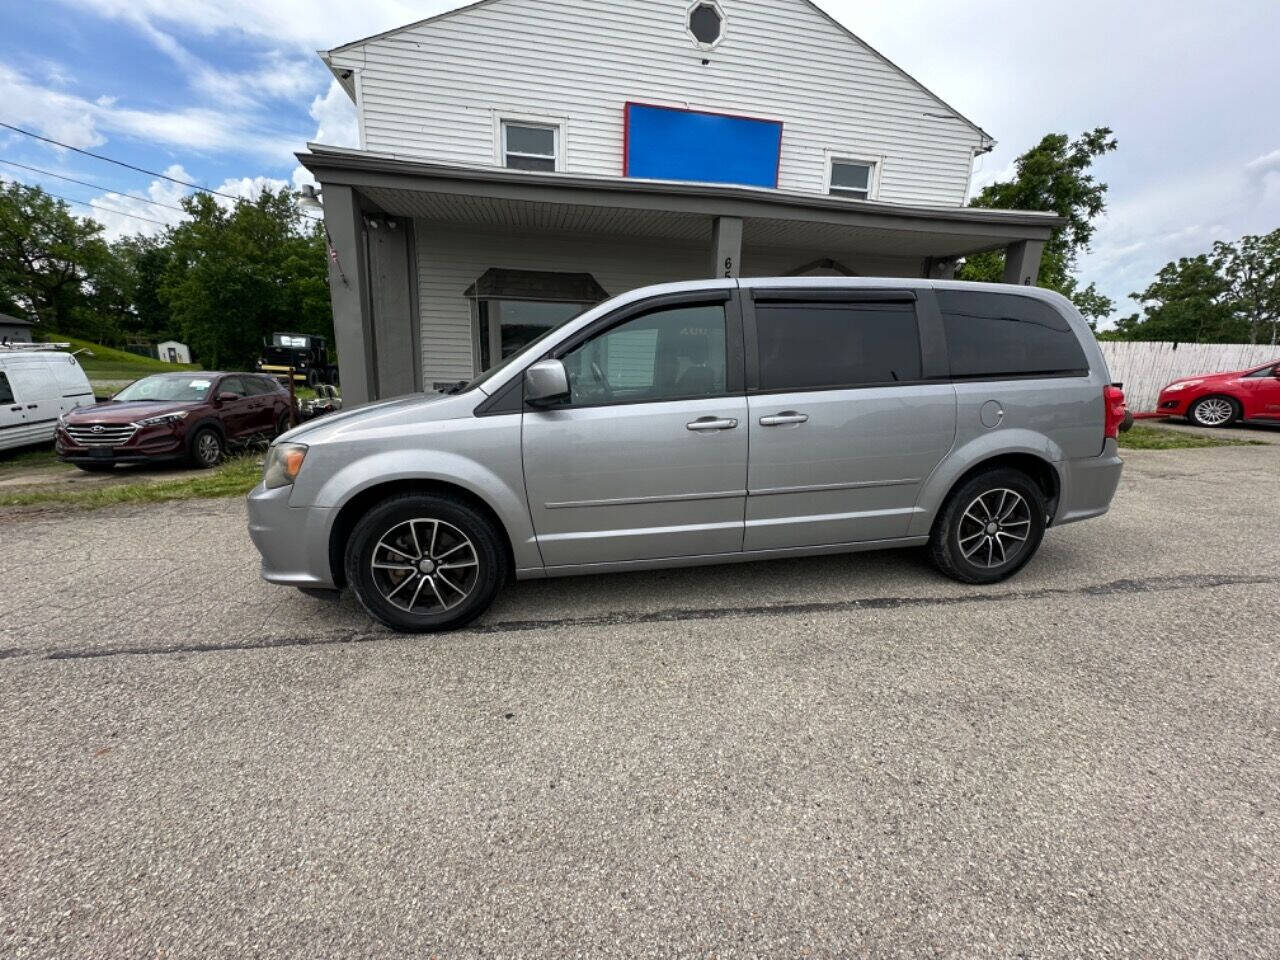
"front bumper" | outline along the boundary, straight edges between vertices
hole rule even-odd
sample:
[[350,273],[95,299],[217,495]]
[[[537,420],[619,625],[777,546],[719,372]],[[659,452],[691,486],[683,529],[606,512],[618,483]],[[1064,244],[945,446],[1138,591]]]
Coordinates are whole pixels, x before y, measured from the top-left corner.
[[1190,391],[1161,392],[1157,402],[1156,412],[1166,416],[1181,416],[1186,415],[1189,405]]
[[77,444],[61,426],[55,431],[55,452],[61,460],[71,463],[137,463],[176,460],[185,456],[185,434],[164,424],[140,429],[119,446],[108,447]]
[[331,588],[335,586],[329,562],[329,536],[334,511],[324,507],[290,507],[289,500],[293,487],[289,486],[268,489],[261,483],[248,494],[249,534],[262,559],[261,572],[263,579],[272,583],[304,587]]
[[1102,454],[1098,457],[1063,461],[1061,465],[1062,487],[1058,509],[1053,522],[1054,527],[1104,515],[1109,508],[1121,478],[1123,462],[1118,453],[1118,445],[1116,439],[1106,439]]

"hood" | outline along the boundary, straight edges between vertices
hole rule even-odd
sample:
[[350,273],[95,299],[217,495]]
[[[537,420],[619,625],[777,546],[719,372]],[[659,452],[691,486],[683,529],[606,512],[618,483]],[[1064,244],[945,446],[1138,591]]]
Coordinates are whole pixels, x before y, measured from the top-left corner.
[[278,437],[279,441],[311,444],[339,438],[364,430],[396,425],[402,422],[418,423],[469,416],[471,412],[485,397],[477,391],[469,391],[463,394],[420,393],[374,403],[325,415],[294,428]]
[[170,402],[136,401],[134,402],[107,402],[79,407],[64,416],[68,423],[89,423],[122,424],[131,423],[148,418],[199,407],[201,403],[185,402]]

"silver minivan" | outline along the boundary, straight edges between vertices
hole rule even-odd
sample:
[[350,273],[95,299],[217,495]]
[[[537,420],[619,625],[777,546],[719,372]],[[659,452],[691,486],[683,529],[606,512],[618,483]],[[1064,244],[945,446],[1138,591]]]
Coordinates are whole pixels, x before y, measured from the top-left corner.
[[249,496],[250,529],[267,580],[313,592],[351,587],[370,615],[398,631],[431,631],[459,627],[483,613],[506,580],[922,546],[940,571],[965,583],[990,584],[1011,576],[1033,558],[1046,528],[1102,515],[1111,503],[1122,470],[1116,440],[1125,405],[1087,324],[1067,299],[1036,288],[903,279],[787,278],[687,282],[638,289],[610,300],[547,332],[477,378],[445,394],[414,395],[329,416],[281,435],[269,450],[263,481]]

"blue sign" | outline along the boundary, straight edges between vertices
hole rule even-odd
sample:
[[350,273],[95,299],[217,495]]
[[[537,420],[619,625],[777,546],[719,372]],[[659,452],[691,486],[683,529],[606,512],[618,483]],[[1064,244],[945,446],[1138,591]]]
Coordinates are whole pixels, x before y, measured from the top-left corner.
[[624,176],[637,178],[731,184],[773,188],[777,187],[782,131],[782,122],[633,103],[625,105]]

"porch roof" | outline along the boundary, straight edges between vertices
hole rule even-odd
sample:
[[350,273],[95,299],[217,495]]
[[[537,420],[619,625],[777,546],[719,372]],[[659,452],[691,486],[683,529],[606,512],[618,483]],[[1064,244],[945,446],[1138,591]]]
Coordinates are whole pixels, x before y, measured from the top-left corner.
[[1045,241],[1066,220],[1052,213],[971,208],[924,207],[728,185],[700,184],[508,170],[496,167],[463,167],[311,144],[297,159],[324,185],[349,186],[385,213],[444,222],[582,234],[621,235],[694,242],[708,241],[716,217],[741,218],[744,247],[828,248],[893,256],[953,258],[1026,241]]

